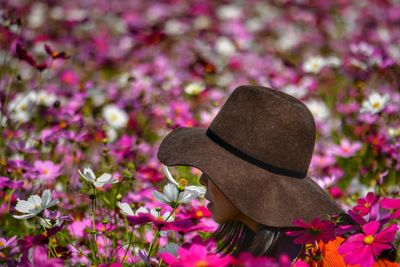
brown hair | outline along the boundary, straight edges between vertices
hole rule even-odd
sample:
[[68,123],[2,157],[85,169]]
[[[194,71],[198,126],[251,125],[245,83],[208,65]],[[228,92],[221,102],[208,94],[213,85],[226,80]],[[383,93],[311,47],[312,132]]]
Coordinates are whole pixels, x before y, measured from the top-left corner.
[[292,259],[296,258],[302,249],[302,245],[297,245],[292,242],[292,238],[283,233],[289,229],[287,228],[283,228],[269,227],[265,225],[259,224],[256,233],[245,224],[237,221],[232,221],[220,225],[211,237],[217,242],[217,253],[228,254],[235,256],[239,255],[242,252],[249,252],[255,256],[267,256],[276,258],[283,254],[287,254]]

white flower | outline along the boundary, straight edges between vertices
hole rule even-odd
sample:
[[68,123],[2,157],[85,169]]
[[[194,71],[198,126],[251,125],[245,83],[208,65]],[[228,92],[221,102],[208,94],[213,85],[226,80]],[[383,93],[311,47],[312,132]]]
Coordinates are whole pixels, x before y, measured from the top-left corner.
[[[205,187],[203,186],[185,186],[184,189],[186,191],[192,192],[190,193],[197,196],[193,198],[202,197],[203,197],[206,191]],[[178,188],[181,186],[173,177],[171,173],[169,171],[168,167],[164,165],[162,168],[164,173],[169,181],[169,182],[173,184]]]
[[191,83],[185,86],[184,90],[185,92],[186,93],[190,95],[197,95],[202,92],[205,88],[205,86],[201,83],[193,82],[195,83]]
[[56,101],[57,100],[57,96],[54,94],[48,92],[44,90],[38,92],[37,97],[37,104],[46,105],[44,106],[49,106],[53,105]]
[[25,213],[24,215],[13,215],[14,218],[19,219],[26,219],[31,218],[35,216],[43,211],[47,208],[49,208],[57,204],[59,202],[56,200],[52,200],[51,194],[50,190],[46,189],[42,194],[42,198],[37,195],[32,195],[27,199],[29,200],[20,200],[19,198],[15,208],[18,212]]
[[227,56],[233,55],[236,51],[236,47],[228,37],[221,37],[217,39],[216,44],[216,51],[220,54]]
[[132,209],[128,203],[122,202],[117,202],[117,205],[120,209],[123,214],[127,216],[133,216],[137,215]]
[[116,129],[122,128],[126,126],[128,122],[128,116],[126,112],[115,105],[112,104],[105,106],[102,111],[102,114],[105,119],[110,126]]
[[29,121],[30,118],[32,113],[32,109],[33,109],[37,99],[37,95],[36,93],[31,91],[27,94],[19,94],[9,103],[8,110],[10,113],[10,118],[18,122],[25,122]]
[[203,197],[206,191],[204,187],[200,186],[185,186],[186,181],[184,179],[185,183],[179,183],[175,181],[171,174],[166,166],[163,166],[163,170],[167,177],[169,182],[164,188],[162,193],[155,191],[153,193],[154,197],[159,201],[168,204],[172,206],[179,204],[187,203],[194,199],[199,197]]
[[221,19],[225,20],[236,19],[240,18],[242,15],[242,9],[240,6],[234,5],[222,5],[217,11],[217,16]]
[[150,214],[156,218],[163,219],[161,220],[168,221],[172,221],[173,219],[170,212],[168,212],[168,211],[161,215],[159,211],[155,208],[153,208],[149,210],[148,209],[144,207],[140,207],[139,209],[134,212],[128,203],[122,202],[118,202],[117,204],[123,214],[127,216],[137,216],[141,213]]
[[400,127],[395,128],[393,127],[388,127],[388,131],[387,131],[390,137],[394,138],[400,136]]
[[327,107],[323,101],[313,99],[306,102],[305,103],[313,115],[317,120],[324,121],[328,119],[330,114],[328,107]]
[[365,112],[369,112],[374,114],[379,112],[380,111],[385,107],[389,100],[389,95],[385,94],[386,95],[380,95],[379,93],[373,92],[368,98],[368,99],[363,101],[362,106],[360,110],[361,113]]
[[303,70],[308,73],[319,73],[323,67],[327,66],[336,67],[340,65],[341,63],[340,59],[336,57],[331,56],[326,58],[324,58],[320,56],[313,56],[315,57],[311,57],[304,62],[303,66]]
[[87,181],[92,184],[96,187],[102,187],[107,184],[113,184],[118,182],[118,179],[113,178],[111,175],[112,174],[104,173],[99,177],[96,177],[93,171],[89,168],[84,168],[83,174],[79,169],[78,171],[83,178]]
[[325,66],[325,59],[319,56],[315,56],[308,59],[303,63],[303,70],[308,73],[319,73],[321,69]]

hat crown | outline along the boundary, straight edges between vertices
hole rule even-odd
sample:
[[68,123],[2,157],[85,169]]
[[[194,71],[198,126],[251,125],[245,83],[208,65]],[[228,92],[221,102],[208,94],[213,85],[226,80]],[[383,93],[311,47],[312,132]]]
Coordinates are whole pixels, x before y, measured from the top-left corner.
[[234,90],[211,123],[208,129],[220,139],[236,149],[254,159],[275,167],[302,173],[307,173],[313,152],[316,134],[316,128],[314,119],[308,108],[299,100],[291,96],[276,90],[260,86],[240,86]]

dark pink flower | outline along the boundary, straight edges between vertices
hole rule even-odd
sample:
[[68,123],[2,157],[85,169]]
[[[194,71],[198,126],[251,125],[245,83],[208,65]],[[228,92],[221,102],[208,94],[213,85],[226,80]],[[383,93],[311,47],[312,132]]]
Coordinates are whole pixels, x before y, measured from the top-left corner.
[[69,59],[70,57],[64,52],[60,52],[52,49],[49,45],[46,44],[44,45],[46,53],[52,57],[54,59]]
[[267,257],[265,256],[261,256],[257,257],[248,252],[244,252],[240,254],[238,258],[233,260],[232,262],[236,267],[236,265],[244,267],[263,267],[268,266],[270,267],[279,266],[276,261],[272,258]]
[[311,222],[312,223],[307,223],[300,219],[295,221],[294,224],[299,227],[304,229],[294,231],[290,231],[286,232],[288,236],[293,236],[297,237],[294,241],[294,243],[299,244],[313,244],[316,242],[322,241],[326,243],[331,240],[335,240],[335,226],[333,222],[327,221],[321,221],[318,217]]
[[400,199],[398,198],[383,198],[380,203],[380,206],[385,209],[389,209],[394,210],[394,212],[391,216],[392,219],[395,219],[400,218]]
[[214,253],[209,253],[205,247],[197,244],[193,244],[189,249],[187,249],[180,247],[178,250],[178,256],[176,257],[168,252],[159,254],[163,260],[167,264],[172,267],[202,267],[200,266],[209,267],[222,267],[226,266],[231,263],[233,257],[229,256],[220,256]]
[[48,252],[45,246],[37,246],[33,248],[32,256],[31,261],[29,255],[28,250],[25,251],[18,266],[25,267],[63,267],[64,265],[63,260],[59,258],[48,258]]
[[365,198],[361,198],[357,200],[357,202],[358,204],[352,209],[357,212],[362,216],[363,216],[367,215],[370,212],[373,205],[377,203],[377,201],[379,198],[379,196],[376,196],[373,192],[369,192]]
[[395,238],[396,233],[399,227],[395,224],[390,225],[379,232],[378,231],[380,227],[380,223],[376,221],[372,221],[362,226],[363,233],[359,233],[351,236],[340,246],[338,250],[340,254],[344,256],[344,261],[348,264],[358,264],[362,267],[369,267],[373,266],[376,257],[380,256],[383,250],[390,249],[393,247],[391,243]]

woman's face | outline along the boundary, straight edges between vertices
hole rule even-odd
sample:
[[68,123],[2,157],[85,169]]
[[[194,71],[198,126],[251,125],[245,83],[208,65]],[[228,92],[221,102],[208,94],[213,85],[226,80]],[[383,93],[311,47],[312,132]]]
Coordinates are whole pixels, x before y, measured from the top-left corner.
[[200,177],[200,183],[206,187],[206,192],[205,197],[211,202],[206,206],[212,213],[212,217],[217,223],[222,224],[234,220],[239,220],[242,214],[240,210],[236,208],[233,204],[219,189],[206,174],[203,173]]

